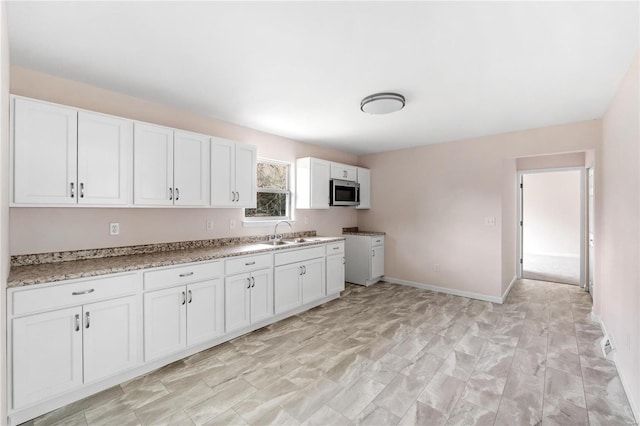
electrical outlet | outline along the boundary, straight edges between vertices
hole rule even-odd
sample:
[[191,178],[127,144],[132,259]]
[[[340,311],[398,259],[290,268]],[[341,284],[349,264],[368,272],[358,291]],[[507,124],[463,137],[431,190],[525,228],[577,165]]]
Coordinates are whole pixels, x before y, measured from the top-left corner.
[[434,264],[433,267],[433,271],[436,272],[440,272],[440,265],[438,264]]
[[109,231],[110,235],[114,236],[115,235],[119,235],[120,231],[119,227],[119,223],[110,223],[109,227]]
[[229,222],[229,228],[231,229],[235,229],[236,225],[236,223],[235,219],[230,219]]
[[484,222],[486,226],[495,226],[495,217],[485,217],[485,221]]
[[212,231],[214,226],[214,224],[213,220],[210,219],[206,221],[206,230],[208,231]]

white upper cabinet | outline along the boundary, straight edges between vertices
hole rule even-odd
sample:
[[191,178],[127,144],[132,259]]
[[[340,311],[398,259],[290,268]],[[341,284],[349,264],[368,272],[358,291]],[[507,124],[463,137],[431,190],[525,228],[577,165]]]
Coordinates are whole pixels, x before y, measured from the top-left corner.
[[99,114],[80,111],[78,115],[78,203],[96,205],[127,205],[131,203],[132,185],[133,124],[130,120]]
[[360,204],[355,208],[360,209],[369,209],[371,206],[371,198],[370,191],[371,193],[370,176],[370,170],[365,168],[357,167],[357,181],[360,186]]
[[130,120],[101,114],[75,110],[71,108],[15,97],[14,110],[14,203],[20,205],[127,205],[131,203],[132,174],[132,150],[133,126]]
[[210,186],[210,172],[209,161],[210,139],[208,136],[187,132],[175,131],[174,138],[174,204],[186,206],[209,206]]
[[257,165],[256,146],[237,143],[228,140],[212,137],[211,142],[211,206],[216,207],[246,207],[255,208],[257,203],[256,186],[256,169]]
[[15,98],[14,102],[13,133],[13,201],[17,204],[77,204],[77,110],[47,103]]
[[351,181],[357,181],[357,168],[354,166],[331,162],[331,170],[330,175],[331,179],[337,179]]
[[210,144],[208,136],[188,132],[176,131],[170,128],[140,123],[136,123],[134,138],[134,199],[136,205],[169,206],[173,205],[190,206],[204,206],[209,205],[209,154]]
[[315,158],[307,157],[296,160],[296,208],[301,209],[328,209],[330,201],[329,198],[330,162]]
[[256,147],[252,145],[236,143],[235,156],[235,162],[236,190],[237,196],[236,207],[242,207],[255,208],[257,205],[257,193],[256,189],[257,183],[257,151]]
[[135,123],[134,142],[134,201],[136,205],[173,205],[173,130],[169,128],[139,123]]

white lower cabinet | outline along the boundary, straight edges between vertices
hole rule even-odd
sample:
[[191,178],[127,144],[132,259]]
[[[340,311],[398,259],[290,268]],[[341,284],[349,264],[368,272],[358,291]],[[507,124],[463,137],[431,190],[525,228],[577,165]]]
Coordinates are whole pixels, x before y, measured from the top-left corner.
[[94,381],[105,378],[132,367],[138,363],[138,352],[136,295],[12,319],[12,354],[13,408],[22,407],[58,395]]
[[144,293],[144,335],[145,361],[156,359],[174,353],[191,345],[215,338],[224,334],[224,312],[223,283],[221,278],[160,290]]
[[324,246],[315,248],[299,250],[280,254],[276,254],[276,266],[274,270],[274,276],[275,286],[274,290],[275,312],[277,314],[285,312],[307,303],[320,299],[325,295],[325,265]]
[[326,272],[327,280],[327,294],[333,294],[339,292],[344,291],[345,287],[345,272],[344,268],[345,262],[344,254],[340,255],[328,256],[326,262],[327,274]]
[[225,279],[225,308],[226,332],[231,332],[242,328],[269,317],[273,316],[273,291],[272,268],[230,276]]
[[384,235],[346,235],[345,244],[345,257],[346,261],[345,274],[345,278],[347,282],[363,285],[370,285],[381,279],[384,275]]

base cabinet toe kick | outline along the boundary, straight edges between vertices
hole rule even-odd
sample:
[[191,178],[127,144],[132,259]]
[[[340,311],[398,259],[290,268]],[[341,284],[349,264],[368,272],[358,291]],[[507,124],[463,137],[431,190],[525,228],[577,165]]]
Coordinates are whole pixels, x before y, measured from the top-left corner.
[[344,290],[344,241],[332,241],[326,244],[193,263],[12,288],[7,289],[7,376],[8,416],[0,424],[16,425],[201,351],[340,297],[340,291]]

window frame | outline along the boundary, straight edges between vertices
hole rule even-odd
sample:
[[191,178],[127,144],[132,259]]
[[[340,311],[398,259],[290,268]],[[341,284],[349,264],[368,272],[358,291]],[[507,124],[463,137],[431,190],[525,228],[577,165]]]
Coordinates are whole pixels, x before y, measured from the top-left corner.
[[[258,168],[258,164],[263,163],[287,167],[286,180],[286,190],[272,189],[267,189],[259,188],[256,183],[256,194],[261,192],[266,193],[286,194],[286,216],[268,216],[250,217],[246,216],[247,207],[243,209],[243,222],[245,226],[258,226],[263,225],[267,226],[282,220],[293,221],[293,210],[292,206],[293,194],[292,188],[293,182],[292,176],[293,170],[293,164],[286,161],[263,158],[257,158],[256,168]],[[259,175],[256,169],[256,178]]]

